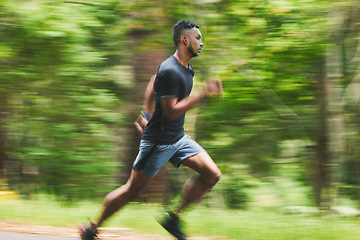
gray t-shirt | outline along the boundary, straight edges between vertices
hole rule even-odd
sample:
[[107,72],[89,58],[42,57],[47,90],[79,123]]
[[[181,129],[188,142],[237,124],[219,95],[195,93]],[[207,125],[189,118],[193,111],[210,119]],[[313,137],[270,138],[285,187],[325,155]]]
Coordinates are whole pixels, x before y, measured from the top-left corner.
[[184,134],[184,124],[185,114],[174,120],[170,121],[166,121],[163,114],[160,103],[160,98],[172,98],[177,97],[179,101],[189,96],[192,89],[194,72],[190,64],[187,68],[180,64],[173,55],[160,64],[154,84],[155,98],[155,110],[153,115],[146,127],[142,136],[142,139],[152,141],[158,144],[172,144],[179,140]]

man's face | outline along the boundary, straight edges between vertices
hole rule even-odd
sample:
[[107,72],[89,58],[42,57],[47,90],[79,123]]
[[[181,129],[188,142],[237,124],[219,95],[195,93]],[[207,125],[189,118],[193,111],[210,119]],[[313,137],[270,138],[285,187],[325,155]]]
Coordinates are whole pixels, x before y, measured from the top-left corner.
[[188,40],[188,44],[187,48],[192,57],[195,57],[199,55],[204,44],[202,42],[202,36],[200,30],[197,28],[193,28],[186,31],[186,36]]

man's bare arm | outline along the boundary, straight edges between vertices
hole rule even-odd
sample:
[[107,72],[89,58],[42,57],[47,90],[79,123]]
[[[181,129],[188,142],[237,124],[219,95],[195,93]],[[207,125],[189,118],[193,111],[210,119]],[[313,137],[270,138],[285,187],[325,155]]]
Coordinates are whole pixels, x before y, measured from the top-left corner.
[[190,97],[185,98],[178,102],[178,98],[162,98],[160,101],[161,106],[164,113],[165,118],[168,122],[176,119],[186,113],[190,109],[192,108],[199,102],[204,98],[211,94],[218,95],[223,94],[223,89],[221,80],[217,80],[207,80],[205,84],[206,84],[200,92]]
[[154,83],[156,76],[157,75],[153,75],[150,79],[150,80],[146,88],[145,93],[143,106],[143,110],[148,113],[153,114],[154,110],[155,95],[154,94]]
[[154,83],[156,75],[153,75],[150,79],[145,91],[144,99],[143,108],[142,114],[139,115],[134,123],[133,123],[140,136],[143,132],[154,111],[154,103],[155,99],[154,92]]

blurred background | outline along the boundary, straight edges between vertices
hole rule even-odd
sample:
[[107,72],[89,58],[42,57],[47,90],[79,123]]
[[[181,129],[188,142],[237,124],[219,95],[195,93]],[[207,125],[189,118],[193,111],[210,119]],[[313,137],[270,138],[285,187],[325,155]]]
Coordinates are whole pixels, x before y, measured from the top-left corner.
[[[229,209],[247,209],[253,206],[276,207],[311,206],[326,212],[342,203],[355,209],[360,205],[360,148],[359,121],[360,81],[359,68],[360,2],[356,0],[343,1],[317,0],[170,0],[143,0],[139,1],[107,0],[90,1],[30,0],[0,1],[0,187],[2,191],[12,191],[27,199],[38,194],[48,194],[61,201],[75,202],[81,199],[102,199],[105,194],[126,181],[137,151],[139,138],[132,125],[141,110],[145,88],[151,76],[156,73],[158,65],[175,51],[172,40],[172,26],[183,18],[199,23],[205,45],[202,54],[191,62],[195,72],[195,87],[206,78],[220,76],[224,86],[224,97],[210,98],[187,114],[186,131],[208,151],[223,172],[222,179],[205,200],[205,205]],[[183,168],[176,171],[169,163],[161,172],[147,192],[139,201],[169,203],[181,192],[182,183],[193,173]]]

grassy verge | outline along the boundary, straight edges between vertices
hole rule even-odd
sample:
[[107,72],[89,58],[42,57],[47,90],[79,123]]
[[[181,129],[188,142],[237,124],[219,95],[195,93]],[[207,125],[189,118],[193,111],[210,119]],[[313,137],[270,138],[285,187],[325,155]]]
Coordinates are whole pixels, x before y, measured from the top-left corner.
[[[318,216],[290,215],[280,213],[275,211],[256,209],[241,211],[228,210],[213,208],[211,209],[199,206],[184,214],[184,220],[186,223],[186,230],[189,234],[199,236],[222,236],[226,239],[279,240],[308,240],[312,239],[317,240],[338,240],[357,239],[360,235],[360,226],[357,219],[345,218],[323,218]],[[18,199],[14,200],[0,201],[0,220],[4,221],[17,222],[28,224],[32,224],[67,227],[74,227],[79,219],[81,221],[86,221],[87,217],[94,218],[101,209],[101,202],[87,202],[77,203],[70,206],[52,200],[48,198],[39,198],[31,201]],[[158,205],[132,203],[118,213],[106,223],[106,227],[127,227],[132,228],[139,232],[159,234],[166,234],[162,228],[157,224],[156,219],[161,217],[162,207]]]

